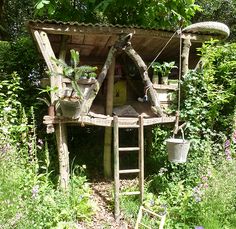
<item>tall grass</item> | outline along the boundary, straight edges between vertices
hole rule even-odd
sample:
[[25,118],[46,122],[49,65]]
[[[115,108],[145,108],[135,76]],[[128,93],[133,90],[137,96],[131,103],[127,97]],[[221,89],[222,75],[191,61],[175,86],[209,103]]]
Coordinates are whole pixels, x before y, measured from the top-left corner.
[[5,229],[20,228],[18,229],[63,228],[76,228],[79,221],[90,221],[93,213],[93,204],[90,198],[90,188],[87,183],[86,177],[81,168],[74,169],[71,176],[70,186],[67,192],[60,190],[51,180],[50,162],[49,151],[46,142],[38,138],[34,118],[34,113],[32,108],[31,114],[27,117],[18,99],[17,93],[20,93],[21,89],[19,86],[19,79],[15,73],[11,79],[0,82],[0,86],[2,93],[0,93],[0,190],[0,228]]

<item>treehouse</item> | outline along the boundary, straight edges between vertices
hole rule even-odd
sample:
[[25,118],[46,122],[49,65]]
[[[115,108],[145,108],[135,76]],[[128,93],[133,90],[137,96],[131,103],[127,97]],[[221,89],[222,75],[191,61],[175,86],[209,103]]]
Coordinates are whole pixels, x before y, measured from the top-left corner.
[[[80,23],[67,23],[52,21],[29,21],[28,26],[50,71],[48,82],[51,88],[59,88],[51,91],[51,102],[54,111],[44,117],[44,123],[49,133],[55,131],[57,139],[59,157],[60,179],[61,188],[67,188],[69,179],[69,155],[67,143],[67,125],[93,125],[105,127],[104,146],[104,172],[105,176],[111,176],[111,153],[113,147],[114,157],[114,168],[116,215],[119,215],[119,180],[120,174],[133,173],[139,174],[140,191],[128,194],[141,194],[141,201],[143,197],[144,167],[144,136],[143,127],[163,123],[174,123],[177,118],[175,114],[167,112],[173,100],[169,94],[178,94],[178,84],[181,74],[185,74],[189,68],[194,68],[199,60],[196,50],[205,41],[210,39],[212,35],[205,32],[176,32],[138,27],[129,27],[117,25],[86,24]],[[73,81],[71,77],[67,77],[63,68],[70,65],[72,48],[74,53],[79,53],[79,66],[97,66],[96,77],[92,79],[80,78]],[[124,147],[119,147],[119,128],[138,128],[138,146]],[[138,151],[138,169],[132,169],[120,170],[119,163],[119,151]],[[153,60],[161,62],[174,62],[177,67],[172,70],[168,81],[159,80],[160,75],[156,78],[152,68]],[[77,102],[72,109],[69,104],[63,105],[67,92]],[[73,92],[73,84],[80,88],[80,98]],[[63,61],[65,66],[58,64],[58,61]]]

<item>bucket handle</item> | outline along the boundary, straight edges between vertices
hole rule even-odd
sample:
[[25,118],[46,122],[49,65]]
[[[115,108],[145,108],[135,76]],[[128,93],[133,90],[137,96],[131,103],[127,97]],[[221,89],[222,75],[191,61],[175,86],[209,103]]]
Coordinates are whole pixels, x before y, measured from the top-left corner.
[[185,141],[184,132],[183,128],[186,126],[186,123],[183,124],[179,127],[177,132],[173,132],[173,138],[175,138],[175,136],[178,132],[180,129],[183,141]]

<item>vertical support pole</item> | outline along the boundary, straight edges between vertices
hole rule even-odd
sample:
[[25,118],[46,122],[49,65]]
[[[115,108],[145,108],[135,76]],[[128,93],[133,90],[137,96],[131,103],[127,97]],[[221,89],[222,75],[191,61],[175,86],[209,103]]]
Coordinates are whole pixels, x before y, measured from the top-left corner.
[[118,116],[114,116],[114,120],[113,118],[114,124],[114,160],[114,186],[115,208],[115,219],[118,220],[119,220],[120,211],[119,200],[119,190],[120,186],[119,179],[119,133],[118,120]]
[[[104,171],[104,175],[106,178],[110,178],[112,177],[111,164],[111,158],[112,138],[112,129],[111,127],[107,127],[105,128],[104,141],[104,150],[103,159]],[[111,65],[110,66],[108,72],[107,92],[106,103],[106,115],[112,115],[113,107],[113,92],[114,84],[115,64],[115,56],[113,56]]]
[[139,117],[139,167],[140,171],[139,178],[140,198],[141,203],[143,202],[144,192],[144,132],[143,121],[143,117],[141,114]]
[[183,42],[182,60],[182,76],[183,76],[188,72],[189,66],[189,54],[191,45],[191,41],[189,36],[185,38]]
[[59,186],[64,190],[66,190],[68,188],[69,182],[69,155],[67,143],[67,132],[66,125],[60,122],[56,125],[56,135],[58,151],[59,165],[59,176],[60,174],[59,182]]
[[[68,188],[69,180],[69,155],[67,143],[67,132],[66,125],[60,122],[56,125],[56,135],[58,152],[59,162],[59,176],[60,174],[59,183],[60,187],[65,190]],[[45,60],[47,65],[50,72],[54,73],[50,78],[50,86],[53,88],[57,86],[60,90],[61,86],[62,88],[61,81],[59,74],[61,71],[61,69],[57,67],[56,63],[53,60],[54,57],[55,59],[55,55],[46,32],[38,30],[32,30],[32,32],[34,36],[37,41],[39,47]],[[65,58],[66,52],[65,43],[64,39],[62,43],[62,49],[61,47],[60,54],[61,58]],[[51,104],[54,104],[57,100],[58,98],[54,91],[52,91],[51,94]]]
[[152,126],[148,126],[145,128],[145,132],[146,146],[146,155],[151,155],[152,147]]
[[[59,183],[60,187],[65,190],[68,188],[69,182],[69,173],[70,175],[69,168],[69,153],[67,143],[67,129],[66,124],[59,122],[58,127],[57,129],[56,127],[56,134],[58,141],[57,141],[59,160],[59,170],[60,174]],[[66,50],[67,38],[69,37],[63,36],[60,48],[59,57],[61,60],[65,61],[66,57]],[[58,77],[58,81],[59,89],[63,88],[62,87],[62,81],[61,77],[62,76]],[[62,68],[58,68],[58,71],[62,72]]]

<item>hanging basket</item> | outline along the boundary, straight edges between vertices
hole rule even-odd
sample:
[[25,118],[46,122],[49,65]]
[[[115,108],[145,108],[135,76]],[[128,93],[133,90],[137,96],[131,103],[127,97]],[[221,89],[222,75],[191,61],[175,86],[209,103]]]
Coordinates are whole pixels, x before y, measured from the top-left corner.
[[182,129],[181,128],[182,138],[183,139],[173,138],[175,137],[166,140],[167,149],[168,155],[168,159],[170,162],[177,163],[185,163],[187,159],[187,155],[190,147],[190,141],[184,139],[184,133]]

